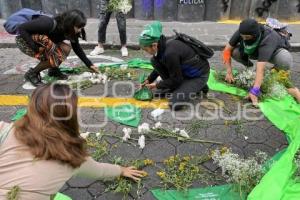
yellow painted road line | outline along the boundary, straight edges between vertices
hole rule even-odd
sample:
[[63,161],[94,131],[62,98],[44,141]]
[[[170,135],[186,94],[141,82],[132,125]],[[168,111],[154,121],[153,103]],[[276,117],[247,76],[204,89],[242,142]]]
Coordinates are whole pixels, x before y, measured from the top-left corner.
[[[141,108],[157,108],[166,109],[168,108],[168,104],[166,100],[154,100],[150,102],[148,101],[138,101],[132,98],[114,98],[106,97],[102,98],[86,97],[79,97],[79,106],[82,107],[92,107],[96,108],[111,107],[123,104],[127,104],[129,103]],[[0,95],[0,106],[25,106],[27,105],[29,100],[28,96],[24,95]]]
[[[225,24],[240,24],[241,20],[220,20],[222,21],[218,21],[218,23]],[[290,25],[294,24],[295,25],[299,25],[300,23],[300,21],[287,21],[289,22],[284,22],[282,23],[286,23]],[[263,21],[259,21],[259,23],[265,24],[267,22]]]

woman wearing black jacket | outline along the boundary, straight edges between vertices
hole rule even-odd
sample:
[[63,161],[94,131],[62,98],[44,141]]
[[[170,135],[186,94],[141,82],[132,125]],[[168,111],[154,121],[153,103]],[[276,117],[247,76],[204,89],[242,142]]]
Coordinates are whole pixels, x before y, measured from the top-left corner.
[[[140,36],[139,42],[142,49],[153,56],[151,60],[153,65],[154,69],[142,86],[146,86],[150,89],[158,89],[162,91],[166,91],[171,92],[170,99],[170,107],[174,110],[178,110],[182,108],[184,104],[196,96],[196,94],[202,91],[206,93],[208,92],[207,82],[209,77],[210,68],[207,60],[199,57],[191,47],[183,42],[175,39],[167,39],[162,33],[162,26],[160,22],[154,22],[146,27]],[[159,75],[163,80],[158,83],[154,82]]]
[[86,18],[82,12],[78,10],[70,10],[59,15],[54,18],[45,15],[41,15],[28,22],[19,25],[18,30],[18,35],[16,38],[16,43],[19,49],[25,54],[38,59],[40,62],[36,67],[29,70],[25,73],[25,79],[30,82],[35,86],[42,84],[40,76],[40,72],[46,69],[49,69],[49,75],[58,77],[60,79],[66,79],[67,77],[59,71],[59,66],[66,58],[70,54],[71,46],[63,42],[65,40],[69,40],[74,51],[79,58],[84,62],[86,66],[92,69],[93,71],[98,72],[97,68],[86,56],[79,43],[79,37],[85,40],[86,38],[84,27],[86,24]]

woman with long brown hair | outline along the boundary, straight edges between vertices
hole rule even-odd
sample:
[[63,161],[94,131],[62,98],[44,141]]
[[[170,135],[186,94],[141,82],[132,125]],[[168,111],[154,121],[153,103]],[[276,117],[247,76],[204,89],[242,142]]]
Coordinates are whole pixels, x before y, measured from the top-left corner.
[[137,170],[132,167],[125,167],[104,163],[98,163],[88,156],[84,139],[80,136],[77,115],[77,96],[67,85],[51,84],[47,84],[38,87],[32,94],[27,113],[23,118],[12,124],[0,122],[0,199],[5,199],[8,192],[17,185],[20,189],[19,198],[23,200],[31,200],[35,199],[42,200],[47,200],[61,188],[65,183],[69,179],[73,176],[82,176],[95,179],[111,179],[122,176],[137,180],[142,176],[144,172]]

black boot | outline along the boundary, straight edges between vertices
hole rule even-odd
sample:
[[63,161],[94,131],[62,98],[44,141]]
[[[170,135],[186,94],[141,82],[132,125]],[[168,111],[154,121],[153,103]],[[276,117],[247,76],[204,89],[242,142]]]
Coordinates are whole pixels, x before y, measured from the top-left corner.
[[48,75],[54,77],[55,77],[60,80],[64,80],[68,79],[68,76],[62,73],[59,69],[60,68],[49,68],[48,71]]
[[43,84],[41,80],[40,73],[36,73],[31,67],[25,74],[24,76],[25,80],[30,82],[33,85],[37,87],[38,86]]
[[209,93],[209,88],[207,84],[203,87],[202,91],[204,95],[207,95],[208,91]]

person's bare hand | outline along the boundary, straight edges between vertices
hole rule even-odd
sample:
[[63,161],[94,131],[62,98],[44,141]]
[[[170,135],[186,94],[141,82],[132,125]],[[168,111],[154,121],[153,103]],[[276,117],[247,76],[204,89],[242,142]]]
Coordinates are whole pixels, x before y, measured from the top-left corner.
[[250,99],[253,105],[254,106],[258,106],[258,97],[251,93],[250,93],[244,98],[249,99]]
[[90,67],[93,72],[95,73],[99,73],[99,68],[97,66],[93,65]]
[[149,80],[145,80],[140,86],[140,88],[142,88],[146,86],[146,85],[150,83]]
[[145,86],[149,89],[151,90],[156,88],[156,83],[152,83],[150,84],[146,84]]
[[232,72],[230,71],[228,71],[226,75],[225,80],[226,81],[229,83],[233,83],[234,82],[234,78]]
[[122,167],[121,177],[122,176],[127,177],[136,181],[140,181],[141,178],[145,176],[146,172],[141,170],[137,170],[135,167],[131,166],[132,167]]

